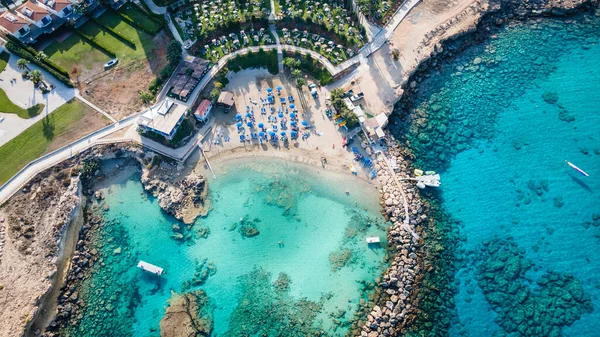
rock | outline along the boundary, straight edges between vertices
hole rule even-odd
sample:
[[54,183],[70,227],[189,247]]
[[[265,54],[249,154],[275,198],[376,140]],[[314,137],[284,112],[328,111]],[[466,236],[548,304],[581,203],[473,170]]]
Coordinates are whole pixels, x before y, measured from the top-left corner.
[[121,247],[117,247],[119,248],[114,249],[113,254],[116,255],[121,254],[122,250]]
[[169,306],[166,308],[165,313],[160,322],[160,337],[167,337],[194,336],[210,336],[213,328],[213,320],[208,298],[203,290],[196,290],[188,293],[180,294],[173,293],[168,302]]

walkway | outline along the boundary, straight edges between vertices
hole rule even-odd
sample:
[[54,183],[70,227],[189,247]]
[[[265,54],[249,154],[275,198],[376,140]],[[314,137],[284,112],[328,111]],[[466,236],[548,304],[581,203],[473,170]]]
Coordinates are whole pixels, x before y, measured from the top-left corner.
[[[279,73],[283,73],[284,70],[283,65],[283,54],[280,39],[278,35],[276,27],[273,23],[269,25],[270,30],[273,35],[275,39],[277,48],[278,63]],[[272,6],[273,4],[273,0],[271,0]]]
[[377,151],[378,155],[383,157],[383,160],[379,160],[385,162],[387,168],[391,176],[394,180],[401,194],[403,200],[403,204],[405,216],[403,223],[401,227],[407,231],[410,232],[414,239],[419,239],[418,235],[410,225],[410,214],[408,202],[404,189],[402,185],[397,177],[395,172],[391,166],[387,157],[383,152]]
[[115,123],[119,122],[109,114],[80,95],[79,90],[75,90],[75,97],[83,102],[95,110],[103,115],[114,123]]

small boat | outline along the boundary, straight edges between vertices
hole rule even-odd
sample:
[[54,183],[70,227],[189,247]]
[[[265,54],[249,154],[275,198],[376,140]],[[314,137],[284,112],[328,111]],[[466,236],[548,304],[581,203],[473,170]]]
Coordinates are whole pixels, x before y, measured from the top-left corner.
[[566,160],[564,161],[572,168],[584,176],[589,177],[589,174],[577,167],[577,166]]
[[352,174],[357,175],[357,172],[353,165],[352,166],[351,164],[350,169],[352,173]]
[[420,189],[424,189],[426,186],[424,182],[420,181],[418,182],[417,182],[416,186]]
[[415,176],[422,176],[424,172],[424,171],[419,169],[415,169],[414,172]]
[[380,238],[378,237],[367,237],[366,240],[367,243],[370,244],[380,243]]
[[425,175],[434,175],[437,173],[434,171],[425,171]]
[[113,66],[118,63],[118,58],[113,58],[115,59],[112,59],[105,63],[104,66],[105,69],[111,68]]

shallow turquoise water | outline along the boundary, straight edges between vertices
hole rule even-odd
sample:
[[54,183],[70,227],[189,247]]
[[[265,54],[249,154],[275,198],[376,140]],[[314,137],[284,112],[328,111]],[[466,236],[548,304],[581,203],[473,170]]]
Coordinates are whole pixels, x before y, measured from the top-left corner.
[[[589,16],[575,21],[545,20],[503,28],[481,46],[473,47],[444,65],[444,69],[423,85],[424,91],[417,99],[416,112],[423,120],[399,128],[407,133],[422,164],[429,169],[442,168],[442,187],[437,196],[445,210],[460,223],[459,262],[456,278],[455,313],[450,329],[450,336],[559,336],[597,336],[600,319],[600,257],[597,253],[600,246],[600,96],[600,18]],[[522,330],[510,330],[510,322],[499,318],[498,313],[507,309],[515,317],[527,306],[519,304],[510,293],[499,307],[493,308],[496,294],[483,292],[495,275],[483,275],[482,270],[489,272],[481,258],[492,251],[485,244],[511,237],[533,265],[531,269],[523,268],[524,275],[508,278],[508,284],[523,284],[549,302],[532,309],[536,313],[550,313],[556,317],[566,316],[571,305],[555,302],[559,297],[570,298],[571,294],[559,292],[540,295],[545,286],[537,281],[549,270],[574,276],[592,302],[594,311],[580,310],[581,317],[570,326],[556,323],[556,332],[526,329],[540,323],[550,325],[550,320],[533,318],[517,319]],[[567,166],[565,160],[571,161],[591,175],[585,178]],[[506,270],[499,267],[497,277],[503,278]],[[430,131],[425,139],[424,132],[428,126]],[[507,264],[506,260],[500,260],[500,266]]]
[[[337,175],[307,167],[275,160],[257,159],[253,161],[233,161],[215,168],[218,178],[209,182],[212,209],[207,217],[198,220],[192,232],[201,227],[211,230],[207,238],[196,238],[183,244],[172,238],[174,219],[163,214],[155,200],[145,198],[138,179],[127,177],[105,191],[107,204],[111,208],[104,216],[115,224],[105,226],[123,227],[126,237],[118,232],[108,232],[103,240],[122,240],[122,253],[113,255],[115,245],[103,248],[116,260],[131,253],[130,261],[142,260],[162,267],[168,272],[160,281],[143,273],[133,265],[122,264],[111,269],[97,267],[95,279],[108,272],[123,275],[114,277],[132,292],[140,301],[131,305],[134,318],[117,318],[133,336],[158,335],[158,326],[171,291],[180,292],[184,283],[194,278],[197,263],[211,263],[217,269],[200,287],[211,299],[216,336],[236,336],[243,324],[251,330],[258,328],[255,320],[267,317],[277,318],[277,308],[301,308],[282,314],[281,319],[313,320],[307,323],[332,335],[344,335],[361,298],[366,299],[364,282],[372,282],[381,273],[385,252],[383,248],[369,248],[365,242],[365,236],[379,235],[384,240],[387,225],[379,215],[378,194],[371,184],[346,175]],[[272,283],[260,284],[253,289],[249,280],[261,280],[257,267],[269,274],[269,282],[274,282],[280,273],[288,274],[291,283],[288,296],[276,303],[270,298]],[[261,219],[256,225],[261,234],[252,238],[243,237],[234,224],[244,217]],[[331,268],[330,253],[351,250],[350,262],[336,271]],[[248,299],[262,301],[269,312],[257,313],[253,316],[246,312]],[[121,294],[113,287],[101,296],[86,299],[92,305]],[[340,309],[346,312],[343,316],[335,315],[342,323],[337,329],[330,313],[337,313]],[[322,309],[314,313],[314,304]],[[347,189],[353,192],[348,196],[343,192]],[[121,238],[110,238],[117,233]]]

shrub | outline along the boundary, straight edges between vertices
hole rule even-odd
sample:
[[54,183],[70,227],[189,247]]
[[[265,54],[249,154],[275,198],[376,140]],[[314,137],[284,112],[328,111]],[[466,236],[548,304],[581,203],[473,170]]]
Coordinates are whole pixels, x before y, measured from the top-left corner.
[[[11,35],[6,35],[7,39],[11,41],[15,44],[20,48],[29,53],[35,58],[38,53],[38,51],[30,46],[24,44],[18,39]],[[53,62],[50,59],[46,58],[39,61],[45,64],[50,68],[54,69],[57,72],[68,78],[70,77],[68,72],[64,69]]]
[[29,60],[31,63],[35,64],[45,70],[64,84],[70,87],[74,87],[73,83],[71,83],[69,77],[64,75],[52,68],[45,62],[37,60],[35,56],[12,41],[7,41],[5,45],[6,49],[7,49],[19,57]]

